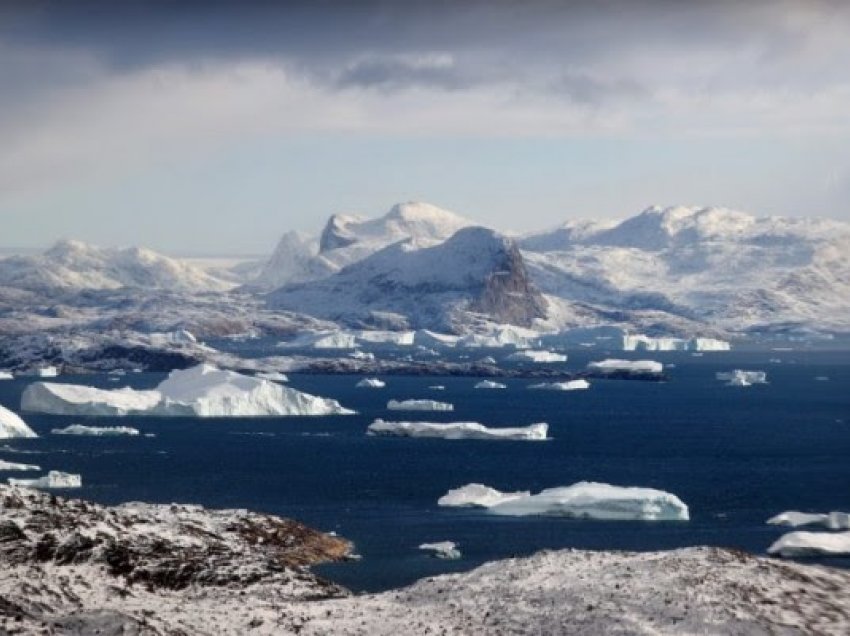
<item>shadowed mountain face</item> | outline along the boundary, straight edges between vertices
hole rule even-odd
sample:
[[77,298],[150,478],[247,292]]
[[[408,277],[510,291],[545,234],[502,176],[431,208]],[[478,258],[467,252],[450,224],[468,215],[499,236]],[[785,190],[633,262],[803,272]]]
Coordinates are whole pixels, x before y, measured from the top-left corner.
[[311,283],[284,287],[269,295],[268,302],[274,308],[295,310],[352,324],[370,325],[376,314],[394,314],[407,326],[455,329],[472,320],[472,314],[482,314],[487,319],[526,326],[545,315],[545,300],[529,280],[522,257],[514,242],[486,228],[471,227],[461,230],[440,245],[418,249],[410,242],[394,244],[342,270],[329,278]]

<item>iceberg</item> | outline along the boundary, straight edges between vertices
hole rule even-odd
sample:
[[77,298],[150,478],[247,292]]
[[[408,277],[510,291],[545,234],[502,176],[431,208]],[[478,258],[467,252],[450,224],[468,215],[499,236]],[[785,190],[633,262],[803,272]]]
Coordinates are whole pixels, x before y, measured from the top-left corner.
[[650,360],[635,360],[605,359],[605,360],[587,363],[587,370],[593,372],[605,375],[619,373],[648,374],[658,374],[663,372],[663,364],[659,362]]
[[476,483],[448,493],[437,502],[440,506],[473,506],[486,508],[492,514],[512,516],[542,515],[603,520],[684,521],[689,519],[688,507],[675,495],[663,491],[647,488],[613,486],[609,484],[590,482],[579,482],[570,486],[547,489],[535,495],[527,493],[503,493]]
[[495,348],[512,347],[518,349],[526,349],[539,345],[541,333],[530,329],[509,325],[500,325],[483,334],[468,334],[458,339],[457,346],[471,348]]
[[387,404],[387,409],[392,410],[427,411],[453,411],[454,407],[452,404],[428,399],[410,399],[401,401],[395,400],[390,400]]
[[289,382],[288,376],[282,373],[278,372],[260,372],[255,374],[255,377],[268,380],[275,382]]
[[374,354],[370,352],[365,352],[359,349],[356,349],[348,355],[353,359],[369,361],[373,361],[376,359]]
[[843,556],[850,556],[850,531],[836,533],[797,531],[783,535],[767,549],[769,554],[785,557]]
[[491,428],[475,422],[434,423],[420,422],[388,422],[378,418],[367,428],[367,433],[371,435],[389,435],[409,437],[436,438],[451,440],[465,439],[488,440],[543,441],[547,440],[548,424],[544,423],[538,423],[523,427]]
[[53,366],[46,366],[35,369],[35,376],[45,378],[48,377],[56,377],[59,375],[59,371],[57,367]]
[[429,347],[441,346],[442,347],[453,347],[457,345],[460,338],[459,336],[434,332],[426,329],[421,329],[415,332],[414,339],[414,343],[418,345]]
[[80,475],[50,470],[47,475],[39,478],[31,479],[24,479],[8,478],[8,484],[15,486],[22,486],[36,488],[46,488],[50,489],[55,488],[80,488],[82,485],[82,480]]
[[37,437],[36,433],[15,413],[0,405],[0,439],[19,438],[33,438]]
[[433,552],[436,558],[454,560],[461,558],[461,553],[454,542],[450,541],[442,541],[444,542],[424,543],[419,546],[419,550],[429,551]]
[[22,409],[27,411],[74,416],[127,416],[244,417],[353,414],[351,410],[344,408],[335,400],[311,395],[267,380],[220,369],[207,363],[183,370],[175,370],[153,390],[136,390],[129,388],[106,390],[79,385],[36,382],[26,388],[22,397]]
[[497,382],[489,380],[483,380],[474,385],[474,389],[506,389],[507,385]]
[[716,372],[716,380],[725,381],[727,386],[736,386],[743,387],[750,386],[754,384],[763,384],[767,383],[767,376],[765,371],[745,371],[737,369],[729,372]]
[[41,467],[37,465],[12,462],[10,462],[0,459],[0,471],[40,471]]
[[415,331],[392,331],[370,330],[365,330],[357,333],[356,338],[358,342],[370,344],[380,344],[400,346],[410,346],[414,344],[415,336]]
[[590,388],[590,384],[587,380],[581,379],[576,379],[563,382],[541,383],[530,385],[527,387],[530,389],[564,391],[582,390]]
[[277,346],[281,348],[302,348],[325,349],[354,349],[356,346],[356,338],[355,334],[342,331],[311,331],[298,334],[295,338],[289,341],[279,343]]
[[0,370],[0,380],[10,380],[14,379],[14,376],[12,372],[3,370]]
[[566,362],[567,358],[566,354],[559,354],[543,350],[522,350],[507,356],[506,360],[513,362],[548,363]]
[[821,525],[832,530],[850,530],[850,513],[841,512],[819,513],[806,513],[794,511],[786,511],[767,520],[767,524],[784,526],[797,527],[811,525]]
[[641,334],[627,335],[622,336],[622,350],[627,351],[731,351],[730,343],[719,339],[696,337],[689,339],[666,337],[651,337]]
[[140,434],[139,430],[135,428],[123,426],[107,427],[96,427],[77,424],[73,424],[63,428],[58,428],[50,430],[52,434],[61,435],[100,436],[136,436]]
[[432,390],[445,390],[446,387],[442,385],[432,385],[428,387],[428,388]]
[[381,380],[377,378],[364,378],[357,383],[355,387],[366,388],[384,388],[387,384]]

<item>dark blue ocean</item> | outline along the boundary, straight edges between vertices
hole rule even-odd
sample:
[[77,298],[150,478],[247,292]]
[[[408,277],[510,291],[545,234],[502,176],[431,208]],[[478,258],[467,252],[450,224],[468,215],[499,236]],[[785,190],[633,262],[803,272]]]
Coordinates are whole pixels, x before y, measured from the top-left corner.
[[[468,569],[484,561],[553,547],[647,550],[702,544],[737,547],[761,554],[783,531],[763,523],[768,517],[788,509],[811,511],[850,510],[850,356],[845,352],[764,352],[711,354],[655,353],[643,356],[674,364],[669,382],[595,381],[588,391],[556,392],[526,390],[533,380],[507,380],[508,390],[474,390],[475,378],[425,377],[386,377],[386,390],[355,389],[358,377],[290,374],[290,386],[337,400],[359,412],[356,416],[269,419],[79,418],[23,414],[40,439],[0,441],[0,458],[82,474],[84,487],[72,494],[107,504],[136,500],[155,502],[192,502],[214,507],[238,507],[293,517],[326,531],[334,531],[354,541],[362,561],[321,567],[318,571],[357,590],[379,590],[440,572]],[[552,518],[493,518],[480,511],[437,508],[435,501],[449,489],[476,481],[504,490],[540,490],[583,480],[659,488],[676,494],[690,506],[690,523],[598,522]],[[454,441],[366,437],[366,426],[375,418],[440,421],[478,421],[492,426],[549,422],[551,442]],[[50,429],[76,422],[98,425],[131,425],[156,437],[100,438],[50,435]],[[389,413],[384,409],[387,399],[426,397],[453,402],[455,413]],[[107,376],[63,376],[58,381],[86,383],[111,388],[128,384],[138,388],[156,386],[164,374],[130,374],[113,383]],[[745,388],[725,387],[713,377],[716,371],[736,368],[766,370],[770,384]],[[460,561],[439,561],[416,549],[421,542],[455,540],[464,554]],[[22,390],[32,378],[0,382],[0,403],[17,411]],[[564,369],[581,369],[588,360],[605,356],[573,353]],[[447,387],[443,392],[427,388],[435,383]]]

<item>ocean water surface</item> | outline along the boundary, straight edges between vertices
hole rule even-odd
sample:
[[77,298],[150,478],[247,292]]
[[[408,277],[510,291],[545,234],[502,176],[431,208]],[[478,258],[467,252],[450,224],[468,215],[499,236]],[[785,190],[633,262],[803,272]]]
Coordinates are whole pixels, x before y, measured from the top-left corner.
[[[669,382],[595,380],[589,390],[568,392],[530,391],[527,386],[540,380],[507,379],[507,390],[474,390],[478,377],[384,377],[387,389],[355,388],[360,377],[290,374],[290,387],[337,399],[359,413],[355,416],[240,419],[134,418],[85,418],[22,414],[41,437],[33,440],[0,440],[0,458],[82,474],[84,488],[68,493],[111,505],[132,500],[199,503],[207,506],[246,508],[295,518],[353,540],[361,561],[321,566],[319,572],[356,590],[382,590],[433,574],[468,569],[488,560],[558,548],[651,550],[703,544],[735,547],[761,554],[785,530],[764,524],[766,518],[788,509],[823,512],[850,508],[850,359],[844,351],[706,353],[698,358],[686,353],[616,354],[620,357],[650,357],[672,365]],[[690,522],[600,522],[554,518],[514,518],[490,516],[481,511],[438,508],[435,501],[448,490],[475,481],[503,490],[533,490],[566,485],[582,480],[658,488],[676,494],[690,506]],[[553,440],[547,442],[467,441],[368,437],[366,426],[378,417],[391,420],[474,421],[496,426],[548,422]],[[50,435],[50,430],[73,423],[133,426],[155,437],[81,437]],[[123,375],[117,383],[107,376],[62,376],[57,381],[86,383],[106,388],[155,386],[165,374]],[[431,398],[454,403],[454,413],[387,412],[386,401],[395,398]],[[714,372],[738,368],[768,371],[769,384],[744,388],[727,387],[715,379]],[[421,542],[455,540],[464,558],[444,562],[416,549]],[[21,392],[34,377],[0,382],[0,403],[18,412]],[[604,355],[584,351],[572,353],[563,369],[576,370]],[[504,359],[506,352],[479,351],[472,358],[490,354]],[[830,564],[849,565],[844,559],[831,559]]]

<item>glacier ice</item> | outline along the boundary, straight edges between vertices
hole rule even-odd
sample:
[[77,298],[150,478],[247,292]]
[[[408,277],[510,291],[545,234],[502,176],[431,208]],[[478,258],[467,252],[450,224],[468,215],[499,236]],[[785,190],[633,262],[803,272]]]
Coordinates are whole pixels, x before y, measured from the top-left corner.
[[468,439],[491,440],[538,441],[547,440],[548,424],[544,423],[538,423],[523,427],[491,428],[475,422],[434,423],[420,422],[388,422],[378,418],[366,429],[369,435],[387,435],[428,438],[440,438],[449,440]]
[[22,410],[74,416],[127,416],[243,417],[352,414],[335,400],[311,395],[267,380],[220,369],[206,363],[184,370],[174,370],[153,390],[136,390],[129,388],[105,390],[87,386],[36,382],[26,388],[22,397]]
[[474,389],[506,389],[507,385],[497,382],[489,380],[483,380],[474,385]]
[[568,359],[566,355],[543,350],[522,350],[507,356],[506,360],[514,362],[547,363],[553,363],[564,362]]
[[140,434],[139,430],[135,428],[123,426],[107,427],[97,427],[78,424],[73,424],[63,428],[56,428],[51,430],[51,434],[64,435],[95,436],[136,436]]
[[659,362],[650,360],[633,360],[611,359],[606,359],[601,361],[590,362],[587,366],[588,371],[604,374],[611,374],[623,372],[638,374],[658,374],[663,372],[663,364]]
[[768,524],[775,525],[795,527],[810,525],[821,525],[832,530],[850,530],[850,513],[841,512],[817,513],[806,513],[794,511],[786,511],[767,520]]
[[32,438],[37,437],[36,433],[15,413],[0,405],[0,439],[17,438]]
[[486,508],[488,512],[499,515],[516,516],[540,515],[603,520],[685,521],[689,519],[688,507],[677,497],[671,493],[649,488],[623,487],[593,482],[579,482],[570,486],[546,489],[535,495],[527,493],[505,493],[477,484],[471,484],[460,489],[451,491],[437,502],[443,506],[472,506]]
[[387,404],[387,409],[392,410],[427,411],[453,411],[454,407],[452,404],[428,399],[410,399],[406,400],[390,400]]
[[8,484],[15,486],[20,486],[36,488],[46,488],[50,489],[55,488],[80,488],[82,485],[82,480],[80,475],[51,470],[47,475],[39,478],[29,479],[8,478]]
[[37,465],[12,462],[0,459],[0,471],[40,471],[41,467]]
[[590,383],[584,379],[577,379],[561,382],[539,383],[527,386],[530,389],[564,391],[582,390],[590,388]]
[[727,386],[735,386],[744,387],[756,384],[763,384],[767,383],[767,374],[763,371],[746,371],[737,369],[729,372],[718,372],[715,374],[717,380],[726,382]]
[[454,560],[461,558],[462,555],[455,542],[449,541],[441,541],[443,542],[424,543],[419,545],[419,550],[429,551],[433,552],[434,556],[441,559]]
[[385,382],[377,378],[364,378],[358,382],[355,386],[362,388],[383,388],[387,385]]
[[824,532],[795,531],[783,535],[768,548],[768,553],[784,557],[844,556],[850,555],[850,531],[834,533]]

